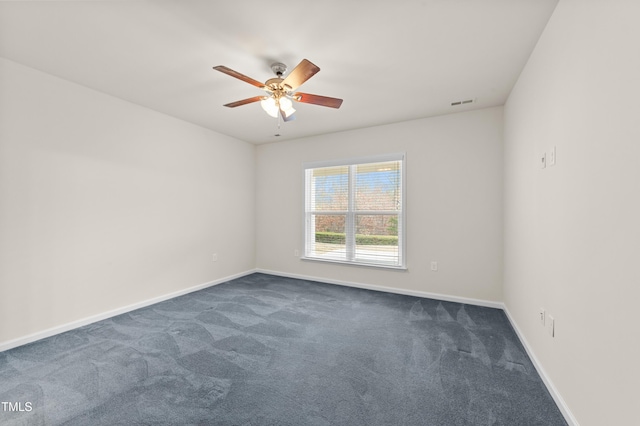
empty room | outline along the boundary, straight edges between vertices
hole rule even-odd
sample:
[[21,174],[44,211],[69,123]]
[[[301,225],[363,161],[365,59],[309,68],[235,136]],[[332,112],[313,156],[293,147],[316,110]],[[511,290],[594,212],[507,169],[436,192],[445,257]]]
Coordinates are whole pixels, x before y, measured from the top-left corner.
[[5,425],[555,425],[640,425],[640,320],[638,316],[640,238],[640,2],[634,0],[484,0],[314,1],[99,0],[95,1],[0,1],[0,424]]

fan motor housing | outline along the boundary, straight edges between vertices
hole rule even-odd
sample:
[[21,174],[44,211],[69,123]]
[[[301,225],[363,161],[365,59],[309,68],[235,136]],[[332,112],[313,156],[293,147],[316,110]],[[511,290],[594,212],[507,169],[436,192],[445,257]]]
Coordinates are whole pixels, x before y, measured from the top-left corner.
[[271,91],[275,93],[283,94],[286,92],[284,88],[281,83],[285,79],[279,78],[274,78],[270,79],[265,82],[265,86]]

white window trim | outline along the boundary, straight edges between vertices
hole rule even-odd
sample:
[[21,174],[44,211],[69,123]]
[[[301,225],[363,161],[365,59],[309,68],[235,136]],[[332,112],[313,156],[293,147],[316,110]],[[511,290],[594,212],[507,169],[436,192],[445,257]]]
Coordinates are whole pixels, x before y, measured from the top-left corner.
[[[302,171],[303,229],[302,253],[301,260],[337,264],[399,270],[407,270],[406,253],[406,213],[407,209],[406,194],[406,153],[398,153],[322,161],[307,162],[303,163]],[[306,253],[307,241],[311,238],[315,239],[315,234],[311,235],[313,227],[307,225],[309,215],[306,204],[307,200],[306,173],[308,169],[349,165],[350,166],[369,163],[387,162],[388,161],[401,161],[401,191],[402,209],[400,216],[398,234],[399,240],[398,245],[399,265],[386,265],[382,263],[370,263],[354,259],[348,260],[307,257]],[[353,247],[355,243],[355,232],[353,232],[355,212],[353,204],[356,200],[350,196],[349,211],[314,211],[314,214],[345,214],[347,218],[345,231],[347,237],[345,246],[350,258],[354,252]],[[376,211],[358,211],[357,214],[397,214],[397,210],[391,211],[374,210]],[[355,184],[350,173],[349,187]]]

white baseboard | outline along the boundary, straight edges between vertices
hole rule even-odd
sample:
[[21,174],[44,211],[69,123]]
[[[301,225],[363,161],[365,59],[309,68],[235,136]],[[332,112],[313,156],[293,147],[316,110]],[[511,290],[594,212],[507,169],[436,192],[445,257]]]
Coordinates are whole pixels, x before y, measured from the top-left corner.
[[505,305],[504,310],[506,315],[533,364],[559,409],[562,413],[569,426],[579,426],[578,422],[562,397],[555,387],[553,383],[540,363],[534,353],[527,341],[523,333],[521,332],[506,306]]
[[569,426],[579,426],[578,422],[557,390],[536,357],[533,351],[505,305],[501,302],[490,301],[479,299],[468,298],[382,286],[302,275],[262,269],[261,268],[246,271],[181,290],[160,296],[86,318],[12,340],[0,343],[0,352],[4,351],[77,328],[173,298],[197,291],[254,273],[262,273],[270,275],[313,281],[385,292],[460,303],[499,309],[503,310],[511,324],[541,378],[566,420]]
[[254,272],[297,279],[307,280],[372,290],[413,296],[480,306],[500,309],[504,311],[507,317],[546,387],[562,413],[569,426],[579,426],[579,424],[537,359],[533,351],[510,314],[504,303],[484,300],[453,296],[388,287],[316,277],[262,269],[257,268]]
[[479,299],[467,298],[455,296],[404,289],[354,282],[302,275],[262,269],[257,268],[254,272],[297,279],[313,281],[371,290],[412,296],[453,302],[480,306],[499,309],[504,309],[504,303]]
[[105,312],[35,333],[22,337],[4,342],[0,342],[0,352],[4,351],[55,335],[102,320],[145,307],[173,298],[197,291],[254,273],[254,269],[236,274],[170,293]]

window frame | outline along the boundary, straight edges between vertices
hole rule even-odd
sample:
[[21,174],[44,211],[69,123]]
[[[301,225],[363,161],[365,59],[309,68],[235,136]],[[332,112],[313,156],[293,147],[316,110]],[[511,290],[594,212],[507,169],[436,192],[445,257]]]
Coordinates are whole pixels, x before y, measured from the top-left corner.
[[[389,154],[331,160],[307,162],[303,163],[302,172],[303,212],[302,224],[303,228],[302,254],[300,258],[304,260],[388,269],[407,270],[406,259],[406,185],[406,154],[402,152]],[[358,165],[380,163],[393,161],[400,161],[400,210],[356,210],[355,205],[355,180],[353,172]],[[355,257],[356,217],[362,215],[391,215],[398,216],[398,263],[389,263],[359,260]],[[349,166],[348,181],[348,203],[347,210],[307,210],[309,200],[307,171],[311,169]],[[308,250],[315,242],[315,230],[311,226],[311,215],[345,215],[345,259],[309,256]]]

